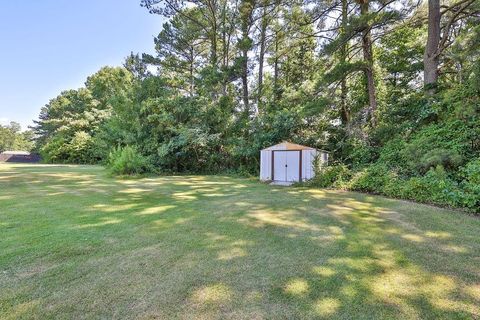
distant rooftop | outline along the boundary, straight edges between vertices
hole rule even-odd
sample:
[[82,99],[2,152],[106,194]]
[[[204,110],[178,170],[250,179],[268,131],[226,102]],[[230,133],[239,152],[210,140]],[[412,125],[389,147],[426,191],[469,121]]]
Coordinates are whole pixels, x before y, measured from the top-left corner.
[[31,153],[27,151],[5,151],[0,154],[9,155],[30,155]]

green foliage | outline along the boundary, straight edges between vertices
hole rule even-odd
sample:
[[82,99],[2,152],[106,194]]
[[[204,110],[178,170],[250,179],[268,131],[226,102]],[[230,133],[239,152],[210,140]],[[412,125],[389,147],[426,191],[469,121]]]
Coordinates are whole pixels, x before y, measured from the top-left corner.
[[368,167],[359,171],[353,172],[344,165],[336,165],[328,166],[320,170],[314,179],[307,184],[317,187],[334,187],[348,190],[381,194],[391,197],[416,201],[444,206],[465,208],[474,212],[480,213],[480,184],[477,182],[480,175],[480,163],[478,160],[467,165],[462,171],[465,179],[462,183],[458,183],[448,176],[444,168],[440,166],[431,169],[423,176],[419,176],[407,178],[403,178],[383,165],[377,164]]
[[461,192],[458,187],[457,183],[450,179],[443,168],[441,166],[430,170],[425,176],[419,177],[413,177],[409,179],[395,181],[399,184],[395,192],[391,191],[395,188],[386,189],[392,193],[384,193],[389,196],[395,196],[406,199],[411,199],[416,201],[436,204],[450,206],[457,206],[461,195]]
[[33,136],[31,131],[26,131],[22,132],[19,124],[11,121],[9,125],[0,125],[0,153],[7,150],[12,151],[31,151],[34,146],[33,140]]
[[93,141],[90,134],[84,131],[77,131],[74,135],[69,144],[69,153],[70,155],[69,162],[76,163],[89,163],[92,158],[92,151],[93,153],[92,146]]
[[119,147],[115,148],[110,152],[107,164],[107,167],[112,174],[117,175],[134,175],[141,174],[152,171],[152,167],[148,159],[142,155],[134,147],[128,146],[123,147]]
[[39,118],[34,129],[37,139],[37,146],[46,162],[75,163],[99,163],[107,153],[109,149],[102,151],[98,147],[96,135],[111,116],[113,105],[119,105],[133,86],[133,77],[126,69],[105,67],[87,79],[85,88],[65,91],[55,98],[42,108]]
[[351,190],[362,191],[364,192],[379,193],[396,175],[385,166],[377,164],[378,165],[373,165],[366,168],[353,174],[351,181],[347,184],[347,188]]
[[461,185],[465,193],[463,200],[463,205],[474,210],[480,211],[480,159],[477,158],[467,163],[465,167],[461,168],[460,172],[463,179]]
[[480,132],[476,127],[476,122],[465,122],[454,119],[421,127],[412,133],[407,138],[397,134],[397,136],[386,141],[380,152],[378,161],[385,163],[388,167],[397,169],[400,173],[410,175],[423,174],[433,167],[440,165],[444,166],[448,170],[454,170],[475,154],[475,142]]
[[[207,2],[143,0],[142,4],[152,12],[165,15],[168,19],[154,41],[156,55],[129,54],[122,68],[105,67],[89,77],[82,89],[64,91],[43,108],[35,129],[38,148],[48,162],[89,163],[106,163],[124,173],[144,172],[154,167],[163,172],[203,173],[238,172],[245,174],[258,174],[260,149],[284,140],[329,150],[336,164],[321,169],[310,185],[348,189],[474,210],[478,207],[478,158],[480,154],[480,48],[478,23],[460,13],[445,49],[439,54],[440,76],[435,95],[424,95],[422,76],[427,28],[415,24],[416,17],[424,15],[412,4],[364,2],[310,3],[296,2],[289,5],[273,2],[267,5],[248,0],[235,3],[227,1],[215,5]],[[156,74],[150,73],[152,66],[158,70]]]
[[382,37],[380,44],[377,51],[379,64],[384,68],[387,74],[386,80],[390,83],[392,89],[389,93],[389,98],[397,99],[400,93],[404,93],[409,91],[409,83],[417,77],[418,73],[423,67],[423,62],[424,44],[422,40],[422,36],[425,32],[425,28],[413,28],[408,24],[404,24],[395,29],[391,32]]
[[444,149],[435,149],[429,151],[419,159],[418,166],[419,170],[427,171],[431,168],[439,166],[450,169],[454,169],[461,165],[462,159],[461,155],[455,151],[448,150]]
[[467,183],[474,184],[480,186],[480,158],[479,160],[478,158],[473,160],[466,164],[466,166],[461,169],[461,174]]
[[308,182],[308,185],[319,187],[343,187],[346,182],[350,180],[352,173],[348,168],[348,167],[342,164],[337,165],[333,165],[322,167],[318,170],[317,170],[315,178]]
[[353,141],[348,157],[351,159],[351,163],[354,168],[360,168],[366,164],[374,161],[377,157],[378,152],[375,147],[368,144],[363,141]]
[[74,132],[72,138],[67,135],[57,134],[50,139],[41,147],[40,152],[44,161],[48,163],[93,163],[92,159],[94,158],[93,141],[91,135],[83,131]]

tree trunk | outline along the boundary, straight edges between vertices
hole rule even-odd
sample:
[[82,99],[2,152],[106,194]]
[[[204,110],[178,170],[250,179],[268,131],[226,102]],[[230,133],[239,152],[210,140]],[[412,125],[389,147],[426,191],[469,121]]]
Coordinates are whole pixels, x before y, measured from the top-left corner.
[[240,19],[241,28],[240,28],[242,37],[240,43],[240,52],[242,53],[241,58],[242,58],[240,66],[241,66],[242,92],[243,90],[242,98],[244,105],[244,109],[246,116],[250,116],[250,111],[248,87],[248,53],[251,48],[251,42],[249,38],[249,32],[251,25],[252,21],[253,5],[251,1],[244,1],[240,7]]
[[278,31],[275,35],[275,39],[274,66],[274,78],[273,89],[274,89],[273,96],[273,100],[275,104],[279,99],[279,89],[278,82],[279,68],[278,63],[279,65],[278,50]]
[[[343,125],[347,124],[350,120],[350,116],[348,108],[346,98],[347,100],[347,92],[346,75],[341,80],[341,95],[340,93],[341,107],[340,116]],[[347,0],[342,0],[342,20],[341,33],[344,33],[348,22],[348,5]],[[342,46],[340,52],[340,62],[345,65],[347,56],[347,48],[348,42],[345,42]]]
[[213,28],[211,40],[212,41],[211,46],[211,65],[214,67],[218,66],[217,65],[218,60],[217,51],[217,27],[215,22],[213,25]]
[[424,55],[424,85],[427,94],[431,95],[435,94],[438,77],[438,72],[439,58],[438,53],[440,41],[440,22],[441,18],[440,7],[440,0],[428,0],[428,35]]
[[[227,1],[225,1],[222,10],[222,72],[224,73],[227,67],[227,51],[228,53],[227,44],[227,37],[226,10],[226,5]],[[222,95],[224,96],[226,95],[227,81],[226,77],[224,76],[223,75],[222,86]]]
[[248,116],[250,111],[249,103],[248,82],[248,50],[244,50],[243,54],[242,69],[242,74],[241,79],[242,77],[243,100],[245,111],[245,112]]
[[212,23],[211,28],[212,28],[211,33],[211,65],[216,69],[218,65],[218,55],[217,51],[218,47],[218,23],[216,13],[217,15],[217,2],[215,1],[209,1],[208,4],[210,11]]
[[346,98],[347,100],[347,95],[346,78],[341,79],[341,91],[340,95],[341,103],[341,113],[340,113],[342,124],[345,125],[350,121],[350,114],[348,108]]
[[265,51],[266,44],[265,43],[267,24],[268,24],[267,15],[266,4],[263,10],[263,14],[261,26],[260,39],[259,65],[258,76],[258,81],[257,104],[257,110],[261,110],[262,99],[263,81],[263,70]]
[[190,81],[189,88],[189,93],[190,97],[192,97],[194,93],[194,51],[193,46],[190,50],[190,54],[189,71],[189,83]]
[[[369,113],[371,118],[371,122],[374,127],[376,124],[376,120],[375,115],[377,107],[376,95],[376,91],[373,66],[373,56],[371,34],[369,25],[366,25],[362,35],[362,46],[363,54],[365,65],[365,73],[367,80],[367,86],[369,105]],[[360,5],[361,15],[364,16],[368,15],[369,7],[369,0],[363,0]]]

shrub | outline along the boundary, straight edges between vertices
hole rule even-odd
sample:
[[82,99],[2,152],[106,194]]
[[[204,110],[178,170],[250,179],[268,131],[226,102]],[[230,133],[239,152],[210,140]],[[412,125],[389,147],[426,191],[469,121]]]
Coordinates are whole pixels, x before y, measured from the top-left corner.
[[148,159],[139,153],[136,148],[129,146],[121,147],[115,148],[110,152],[107,164],[107,166],[112,174],[119,175],[129,175],[140,174],[151,171],[152,169]]
[[410,161],[409,156],[404,152],[408,145],[402,138],[396,138],[398,139],[393,139],[388,142],[382,149],[379,157],[378,162],[385,164],[386,166],[399,169],[404,172],[410,170],[409,161]]
[[96,162],[92,154],[93,139],[89,133],[82,131],[77,131],[74,135],[68,146],[68,150],[69,156],[68,162],[73,163],[94,163]]
[[463,178],[461,185],[463,190],[464,190],[463,205],[471,209],[476,212],[480,212],[480,159],[476,159],[469,162],[465,167],[461,168],[460,173]]
[[345,165],[339,164],[321,168],[314,179],[310,182],[310,186],[321,187],[332,187],[349,190],[382,194],[390,197],[404,199],[450,207],[466,208],[474,212],[480,212],[480,158],[470,162],[460,170],[460,175],[465,179],[460,183],[454,180],[441,165],[431,168],[425,175],[403,178],[383,164],[377,163],[353,173]]
[[452,169],[457,168],[461,164],[462,160],[461,155],[457,152],[452,150],[440,149],[435,149],[428,152],[422,157],[421,157],[420,161],[418,165],[420,171],[424,171],[425,172],[434,167],[441,166],[445,168]]
[[408,179],[393,179],[388,182],[382,193],[388,196],[405,199],[415,200],[414,201],[441,205],[455,207],[465,207],[463,204],[464,194],[457,182],[448,177],[447,173],[441,166],[437,166],[435,169],[431,169],[423,176],[412,177]]
[[351,161],[353,168],[358,167],[362,167],[369,163],[373,162],[377,155],[375,148],[371,146],[367,145],[363,143],[356,143],[352,148],[350,155]]
[[475,184],[479,186],[480,186],[480,158],[472,160],[468,163],[467,163],[465,167],[461,168],[461,174],[465,181],[471,184]]
[[66,162],[69,156],[68,149],[68,142],[63,135],[57,135],[49,139],[48,139],[40,149],[40,153],[43,160],[47,163],[62,163]]
[[316,173],[315,178],[308,183],[313,186],[320,187],[340,187],[350,179],[352,174],[346,165],[341,164],[339,165],[331,165],[319,168]]
[[452,206],[457,206],[460,191],[456,182],[448,178],[448,177],[443,167],[438,166],[434,169],[430,169],[424,177],[415,177],[408,180],[405,190],[405,195],[408,199],[412,199],[417,201]]
[[405,180],[400,178],[395,174],[393,174],[389,177],[392,178],[388,180],[383,188],[382,192],[381,193],[387,196],[395,198],[401,198],[405,199],[404,192],[404,190]]
[[391,178],[392,173],[391,173],[386,166],[377,164],[378,165],[373,165],[356,173],[349,184],[349,189],[359,191],[363,191],[377,193],[382,193],[383,189],[388,182]]
[[408,134],[401,135],[388,141],[381,149],[379,153],[378,161],[397,171],[403,175],[412,176],[426,173],[430,168],[434,168],[438,165],[442,165],[445,169],[450,170],[455,169],[466,160],[472,157],[473,147],[473,142],[478,140],[480,132],[475,124],[469,124],[456,120],[452,120],[439,124],[433,124],[422,127]]

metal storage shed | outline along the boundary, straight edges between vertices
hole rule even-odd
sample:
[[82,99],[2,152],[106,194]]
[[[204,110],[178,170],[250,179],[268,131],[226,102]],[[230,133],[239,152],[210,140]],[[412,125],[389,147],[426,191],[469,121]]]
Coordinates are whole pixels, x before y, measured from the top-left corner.
[[314,165],[314,159],[318,156],[318,165],[326,164],[328,160],[328,153],[317,149],[288,142],[281,143],[261,150],[260,159],[260,181],[296,182],[303,181],[313,178],[315,174]]

